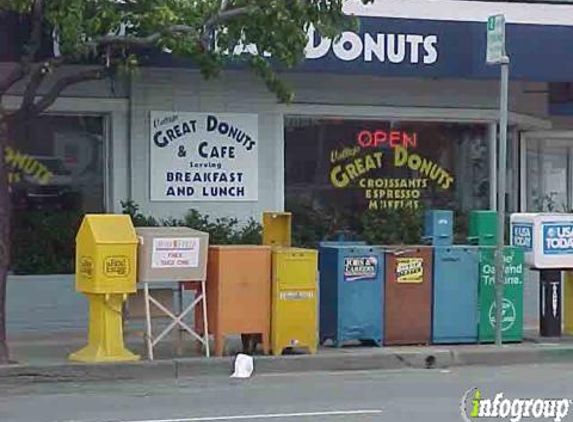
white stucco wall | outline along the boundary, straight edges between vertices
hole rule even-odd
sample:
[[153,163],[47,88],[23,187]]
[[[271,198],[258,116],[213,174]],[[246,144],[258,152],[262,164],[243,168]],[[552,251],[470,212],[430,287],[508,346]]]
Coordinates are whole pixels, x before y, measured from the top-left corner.
[[[120,212],[121,201],[130,198],[140,205],[142,211],[158,217],[181,216],[191,207],[213,216],[233,216],[243,219],[250,217],[259,218],[263,210],[282,210],[284,201],[284,165],[283,126],[285,114],[302,115],[309,114],[387,119],[494,121],[497,115],[499,89],[497,81],[475,81],[444,79],[383,78],[365,75],[305,74],[292,73],[283,76],[296,93],[295,103],[290,106],[279,104],[275,96],[268,91],[260,79],[248,72],[234,71],[223,72],[217,79],[205,80],[195,71],[184,69],[145,69],[128,81],[122,80],[79,84],[67,90],[49,111],[55,113],[93,113],[107,116],[110,139],[107,146],[107,210]],[[149,112],[158,111],[221,112],[235,112],[256,113],[259,117],[259,202],[149,202],[149,181],[153,174],[149,161]],[[546,84],[514,82],[511,84],[510,105],[514,119],[523,128],[540,130],[548,128]],[[18,104],[21,87],[17,87],[5,99],[5,105],[14,107]],[[67,73],[78,70],[63,68],[62,72]],[[560,129],[570,125],[560,121]]]
[[[278,108],[276,98],[267,92],[263,85],[254,83],[253,78],[244,74],[226,75],[213,81],[204,81],[196,72],[181,70],[149,70],[145,69],[140,76],[133,78],[131,104],[131,191],[132,199],[141,206],[143,211],[158,217],[180,216],[192,207],[213,216],[233,216],[243,220],[251,216],[259,216],[263,210],[276,209],[282,206],[282,184],[276,176],[277,169],[282,172],[282,115]],[[209,112],[238,112],[258,114],[259,160],[259,200],[255,202],[150,202],[149,180],[154,176],[150,168],[149,154],[150,150],[149,129],[150,111]]]
[[[63,93],[63,96],[75,98],[127,98],[128,94],[127,90],[128,86],[126,78],[118,75],[112,79],[85,82],[69,86]],[[63,66],[57,69],[54,73],[47,76],[38,91],[40,95],[47,92],[53,85],[56,80],[62,77],[71,75],[91,68],[91,67],[75,65],[73,66]],[[23,94],[26,80],[22,80],[14,85],[7,94],[16,95]],[[14,66],[14,64],[4,62],[0,64],[0,75],[8,74]]]
[[[180,69],[145,69],[132,82],[130,134],[131,160],[131,197],[145,212],[158,217],[181,216],[191,207],[213,216],[233,216],[243,219],[250,217],[259,218],[263,210],[283,210],[284,166],[283,121],[286,114],[314,114],[377,118],[383,119],[408,117],[417,119],[491,121],[495,120],[499,94],[497,81],[427,80],[405,78],[383,78],[357,75],[289,74],[283,76],[294,90],[296,97],[295,104],[288,106],[280,104],[257,77],[247,72],[234,71],[224,72],[219,78],[206,81],[195,71]],[[235,112],[257,113],[259,117],[259,202],[149,202],[149,181],[153,174],[149,167],[149,112],[154,111]],[[546,117],[546,96],[533,91],[531,85],[517,82],[511,85],[511,109],[526,118],[532,117],[533,123]]]

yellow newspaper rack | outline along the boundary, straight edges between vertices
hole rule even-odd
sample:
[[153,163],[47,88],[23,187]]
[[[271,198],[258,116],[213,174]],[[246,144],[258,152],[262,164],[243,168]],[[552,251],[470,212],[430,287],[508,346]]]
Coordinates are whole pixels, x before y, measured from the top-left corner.
[[311,353],[316,353],[318,345],[318,252],[314,250],[295,248],[277,248],[273,249],[272,255],[273,271],[272,296],[272,313],[271,346],[274,355],[281,355],[285,349],[295,349],[306,348]]
[[130,217],[126,215],[85,215],[76,238],[76,289],[87,296],[89,303],[89,325],[88,346],[70,355],[71,360],[85,362],[114,362],[139,360],[138,356],[125,349],[123,335],[122,307],[129,293],[136,293],[137,255],[137,237]]

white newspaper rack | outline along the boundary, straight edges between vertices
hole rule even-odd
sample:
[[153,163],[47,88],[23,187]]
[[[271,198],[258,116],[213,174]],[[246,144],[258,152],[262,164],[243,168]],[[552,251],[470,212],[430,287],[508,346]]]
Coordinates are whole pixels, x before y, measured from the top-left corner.
[[511,216],[511,244],[524,249],[525,261],[528,266],[535,269],[573,269],[573,214],[557,213],[516,213]]
[[[154,360],[154,347],[173,330],[179,327],[180,342],[183,329],[203,346],[206,356],[210,357],[207,309],[206,278],[207,261],[209,237],[208,233],[181,227],[141,227],[135,229],[139,239],[138,258],[138,284],[143,286],[145,313],[145,323],[146,329],[145,338],[149,360]],[[178,283],[179,305],[179,312],[174,311],[151,294],[150,284],[172,282]],[[202,302],[204,331],[202,337],[185,322],[185,317],[195,310]],[[154,338],[152,323],[152,305],[172,321]],[[185,307],[183,303],[183,283],[200,283],[200,290],[192,302]]]

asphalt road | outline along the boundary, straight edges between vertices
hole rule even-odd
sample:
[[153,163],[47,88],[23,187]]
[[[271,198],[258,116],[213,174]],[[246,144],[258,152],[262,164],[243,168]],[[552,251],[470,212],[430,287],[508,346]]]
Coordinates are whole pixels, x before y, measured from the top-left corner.
[[[324,422],[425,421],[463,421],[460,412],[461,398],[469,388],[480,387],[483,398],[492,398],[502,391],[507,398],[573,398],[573,385],[570,365],[496,367],[469,367],[447,370],[404,370],[396,371],[317,373],[257,376],[245,381],[231,380],[225,377],[198,378],[169,382],[148,383],[144,385],[124,382],[93,384],[39,384],[9,389],[0,385],[0,422],[197,422],[201,421]],[[573,420],[573,409],[563,420]]]

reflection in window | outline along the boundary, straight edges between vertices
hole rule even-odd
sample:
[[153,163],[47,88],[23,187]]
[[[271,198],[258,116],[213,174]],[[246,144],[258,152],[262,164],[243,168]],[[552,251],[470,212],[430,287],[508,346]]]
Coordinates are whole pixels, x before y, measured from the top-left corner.
[[339,221],[342,226],[355,226],[364,214],[411,211],[433,208],[463,211],[489,208],[489,164],[488,129],[486,125],[449,123],[339,119],[300,117],[287,117],[285,124],[285,195],[287,210],[297,210],[303,208]]
[[527,143],[526,183],[527,189],[527,211],[534,212],[568,212],[570,202],[568,177],[569,171],[569,148],[564,145],[560,145],[543,140],[533,139],[529,139]]
[[68,273],[73,271],[75,234],[84,213],[104,213],[104,118],[95,116],[42,116],[36,119],[23,130],[10,133],[10,144],[6,151],[6,164],[10,172],[10,191],[13,211],[12,246],[12,271],[23,274],[38,273]]
[[103,119],[99,117],[59,116],[47,116],[38,118],[22,132],[12,134],[13,141],[8,150],[6,161],[10,169],[11,190],[13,209],[22,211],[39,210],[80,210],[84,212],[104,212],[103,195]]

